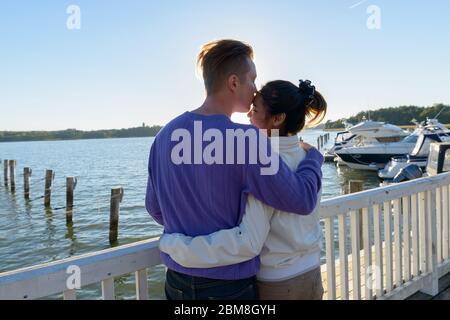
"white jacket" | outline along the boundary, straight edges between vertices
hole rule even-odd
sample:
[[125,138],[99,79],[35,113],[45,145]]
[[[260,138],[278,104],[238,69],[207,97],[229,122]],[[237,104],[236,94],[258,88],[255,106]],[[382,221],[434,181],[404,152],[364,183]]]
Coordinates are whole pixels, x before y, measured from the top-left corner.
[[[235,228],[218,231],[209,235],[192,237],[181,234],[164,234],[160,239],[160,250],[170,255],[172,259],[182,266],[192,268],[209,268],[240,263],[260,255],[261,261],[261,268],[258,274],[258,279],[264,281],[283,281],[297,276],[320,266],[320,256],[322,237],[317,208],[309,215],[305,216],[279,211],[259,201],[249,194],[245,211],[241,224]],[[296,136],[279,138],[280,156],[293,172],[305,157],[306,153],[299,145],[299,141]],[[317,203],[320,204],[320,191]]]

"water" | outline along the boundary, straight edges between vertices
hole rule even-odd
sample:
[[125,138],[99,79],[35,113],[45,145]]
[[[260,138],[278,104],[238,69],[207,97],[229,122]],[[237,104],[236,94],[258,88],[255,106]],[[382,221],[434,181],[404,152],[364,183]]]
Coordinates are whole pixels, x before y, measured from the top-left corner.
[[[0,193],[0,272],[3,272],[109,248],[109,221],[110,189],[115,186],[123,186],[124,196],[121,206],[118,246],[158,236],[162,232],[162,228],[152,220],[145,209],[144,203],[147,178],[147,168],[148,154],[153,138],[118,139],[35,142],[0,143],[0,159],[17,159],[16,180],[16,194],[11,194],[3,185],[3,169]],[[375,172],[354,171],[346,167],[338,168],[332,163],[325,163],[323,167],[323,199],[342,195],[342,186],[350,180],[364,180],[364,189],[370,189],[380,185]],[[65,176],[77,176],[78,182],[75,192],[73,226],[66,226],[65,210],[44,209],[43,199],[35,199],[44,194],[45,169],[54,169],[55,177],[52,193],[52,208],[65,207]],[[158,266],[149,269],[150,295],[152,299],[163,299],[164,267]],[[115,279],[117,298],[130,299],[135,297],[134,286],[134,276],[130,275]],[[37,200],[26,202],[23,197],[23,167],[30,167],[34,171],[31,180],[31,199]],[[84,288],[77,297],[93,299],[101,297],[100,284]],[[305,141],[315,145],[318,136],[325,133],[317,130],[308,130],[301,135]],[[329,144],[330,147],[335,135],[331,133]]]

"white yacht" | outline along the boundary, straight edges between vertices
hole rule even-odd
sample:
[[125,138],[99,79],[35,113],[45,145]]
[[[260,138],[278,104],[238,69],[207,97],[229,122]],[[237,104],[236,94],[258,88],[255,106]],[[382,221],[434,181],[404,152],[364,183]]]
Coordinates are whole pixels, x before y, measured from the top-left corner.
[[325,153],[325,157],[333,158],[338,165],[343,166],[347,164],[336,155],[336,151],[349,147],[360,145],[375,144],[390,141],[399,141],[410,134],[399,127],[381,122],[366,120],[363,117],[363,121],[354,126],[346,123],[346,131],[338,132],[333,147]]
[[374,163],[383,162],[385,165],[393,155],[403,155],[410,152],[413,148],[416,141],[407,138],[412,134],[404,130],[397,126],[383,122],[369,121],[364,121],[344,132],[340,133],[336,139],[334,147],[329,152],[334,152],[337,156],[337,161],[339,165],[347,165],[351,168],[376,170],[378,168],[372,168]]
[[397,126],[380,122],[368,120],[363,120],[362,122],[352,127],[348,127],[346,131],[339,132],[336,137],[334,146],[327,152],[330,154],[334,154],[343,148],[366,144],[364,145],[372,144],[401,141],[402,139],[411,134]]

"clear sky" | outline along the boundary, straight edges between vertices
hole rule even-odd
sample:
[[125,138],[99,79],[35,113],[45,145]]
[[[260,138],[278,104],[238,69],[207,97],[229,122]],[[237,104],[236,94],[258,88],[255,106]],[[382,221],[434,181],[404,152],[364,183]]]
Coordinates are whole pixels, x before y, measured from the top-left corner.
[[[296,0],[290,1],[220,0],[70,0],[0,0],[0,130],[37,130],[125,128],[147,124],[163,124],[182,112],[198,107],[204,99],[203,83],[196,73],[195,58],[202,43],[219,38],[236,38],[250,43],[255,49],[259,86],[270,80],[283,79],[295,82],[299,79],[311,79],[328,100],[329,112],[327,119],[346,117],[365,109],[412,104],[426,106],[436,103],[450,103],[450,0],[369,0],[357,5],[361,0]],[[69,16],[65,11],[70,4],[78,5],[81,10],[81,29],[69,30],[65,24]],[[370,30],[366,23],[371,15],[366,12],[369,4],[380,7],[381,29]]]

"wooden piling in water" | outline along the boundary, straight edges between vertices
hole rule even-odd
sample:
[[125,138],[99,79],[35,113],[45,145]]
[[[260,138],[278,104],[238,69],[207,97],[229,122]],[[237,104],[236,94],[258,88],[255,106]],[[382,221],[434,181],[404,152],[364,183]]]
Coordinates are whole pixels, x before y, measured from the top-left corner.
[[4,183],[5,187],[8,187],[8,166],[9,160],[4,160]]
[[77,181],[76,177],[67,177],[66,180],[66,221],[67,223],[71,223],[73,219],[73,203],[74,198],[73,194],[76,187]]
[[110,215],[110,223],[109,238],[110,244],[112,244],[116,242],[118,238],[118,228],[120,209],[120,203],[122,202],[123,196],[123,188],[121,187],[116,187],[111,189]]
[[349,192],[350,194],[359,192],[363,191],[363,181],[357,180],[350,180],[349,183]]
[[45,207],[49,207],[51,203],[51,195],[52,183],[54,178],[54,174],[52,170],[46,170],[45,184],[45,188],[44,203]]
[[31,174],[32,176],[32,171],[30,168],[26,167],[24,169],[24,196],[26,200],[29,200],[30,196],[30,185],[29,181]]
[[14,193],[16,188],[15,181],[15,171],[16,161],[14,160],[9,160],[9,171],[10,185],[10,189],[12,193]]

